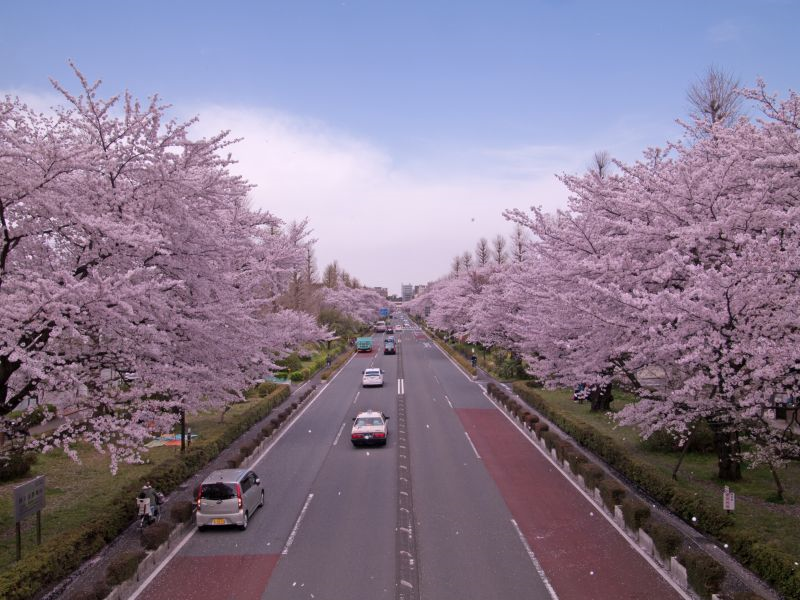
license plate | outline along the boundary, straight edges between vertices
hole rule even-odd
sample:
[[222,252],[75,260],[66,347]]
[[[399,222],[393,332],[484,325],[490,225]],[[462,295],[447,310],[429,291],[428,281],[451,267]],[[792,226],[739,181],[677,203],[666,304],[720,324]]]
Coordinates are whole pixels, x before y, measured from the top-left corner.
[[371,434],[367,434],[363,437],[366,439],[371,439],[372,437],[372,435]]
[[225,519],[215,518],[216,519],[212,519],[212,524],[215,525],[224,525],[225,523]]

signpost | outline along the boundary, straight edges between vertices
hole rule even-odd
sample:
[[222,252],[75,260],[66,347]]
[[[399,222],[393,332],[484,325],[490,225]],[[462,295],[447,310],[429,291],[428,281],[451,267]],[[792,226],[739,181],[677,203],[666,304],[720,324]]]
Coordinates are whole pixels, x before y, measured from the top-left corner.
[[389,309],[387,308],[380,308],[379,311],[380,316],[383,318],[388,317],[389,315]]
[[45,505],[45,476],[41,475],[23,484],[15,486],[13,499],[14,505],[14,513],[16,525],[16,560],[21,560],[21,521],[27,517],[35,513],[37,518],[36,533],[37,544],[41,545],[41,511]]
[[723,493],[723,509],[729,513],[733,512],[735,509],[735,493],[730,491],[729,486],[725,486]]

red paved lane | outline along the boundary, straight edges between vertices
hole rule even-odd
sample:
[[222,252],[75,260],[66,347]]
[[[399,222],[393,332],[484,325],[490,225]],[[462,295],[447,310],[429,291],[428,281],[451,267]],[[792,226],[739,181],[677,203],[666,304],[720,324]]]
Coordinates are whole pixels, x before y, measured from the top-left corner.
[[510,510],[551,583],[560,600],[677,599],[681,597],[628,542],[599,514],[599,510],[577,491],[539,451],[496,409],[458,409],[457,413]]
[[277,554],[264,555],[187,556],[176,556],[153,581],[138,598],[144,600],[259,600],[267,586],[268,580],[279,558]]

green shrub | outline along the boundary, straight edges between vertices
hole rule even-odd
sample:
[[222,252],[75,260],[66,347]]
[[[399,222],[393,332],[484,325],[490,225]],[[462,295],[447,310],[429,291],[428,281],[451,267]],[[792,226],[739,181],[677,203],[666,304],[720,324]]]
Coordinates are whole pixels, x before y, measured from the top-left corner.
[[304,380],[307,378],[305,373],[303,369],[299,371],[295,371],[291,372],[289,377],[292,382],[299,382]]
[[543,433],[549,431],[549,426],[545,423],[540,421],[534,424],[534,431],[537,437],[537,438],[541,438]]
[[535,423],[539,423],[539,417],[534,414],[526,410],[523,416],[523,421],[528,429],[532,429]]
[[242,461],[241,456],[237,456],[239,457],[228,459],[226,462],[226,467],[229,469],[235,469],[239,467]]
[[600,481],[598,485],[603,502],[607,509],[613,512],[615,506],[621,504],[626,494],[626,489],[615,480],[609,478],[605,478]]
[[593,490],[599,486],[601,481],[605,478],[605,472],[598,466],[589,462],[585,462],[580,465],[579,469],[579,473],[583,478],[585,485],[589,490]]
[[23,477],[28,474],[32,466],[36,461],[36,454],[31,452],[23,453],[13,451],[8,454],[0,455],[0,482],[9,481]]
[[262,434],[266,437],[264,438],[269,437],[273,434],[275,427],[270,423],[271,424],[265,425],[262,429]]
[[701,530],[717,535],[733,523],[731,515],[727,513],[719,506],[707,504],[697,493],[686,490],[676,489],[667,505],[669,509],[684,520]]
[[542,430],[539,437],[544,441],[545,445],[548,450],[552,450],[555,446],[556,442],[559,439],[555,433],[548,430]]
[[256,446],[256,442],[250,441],[242,444],[239,449],[239,453],[242,461],[243,460],[252,454]]
[[667,560],[672,556],[676,555],[683,542],[683,537],[681,533],[673,527],[663,522],[655,522],[651,519],[644,524],[644,530],[650,535],[659,554],[662,558]]
[[162,544],[166,542],[169,537],[171,528],[169,523],[161,521],[145,527],[142,531],[142,544],[145,549],[150,550],[155,550]]
[[580,452],[574,448],[565,452],[565,458],[568,462],[573,473],[579,473],[582,464],[588,462],[588,459]]
[[91,588],[78,590],[70,594],[67,598],[67,600],[104,600],[111,592],[113,587],[105,580],[95,582]]
[[[688,451],[699,453],[712,453],[715,451],[714,444],[713,433],[707,422],[703,418],[690,426],[694,429],[687,443],[689,444]],[[648,439],[642,441],[642,447],[650,451],[667,452],[678,452],[682,450],[678,437],[664,430],[655,431]]]
[[172,520],[177,523],[184,523],[189,521],[193,514],[195,503],[187,500],[182,500],[174,503],[170,511],[170,515]]
[[767,600],[760,595],[750,591],[740,591],[734,593],[732,600]]
[[282,360],[277,363],[284,367],[285,367],[287,371],[299,371],[302,367],[302,361],[296,353],[293,353],[288,356]]
[[636,498],[630,497],[625,497],[621,503],[621,508],[625,524],[628,528],[634,532],[643,527],[644,523],[650,518],[651,512],[649,506]]
[[684,550],[678,557],[678,561],[686,568],[688,581],[692,588],[703,598],[710,598],[712,594],[717,593],[720,589],[725,576],[725,570],[717,561],[705,553],[692,550]]
[[115,586],[133,577],[137,571],[139,565],[146,555],[144,551],[138,550],[123,553],[112,558],[106,570],[106,575],[107,581],[110,585]]
[[35,597],[42,588],[61,580],[76,569],[82,559],[92,555],[102,548],[107,542],[97,529],[91,525],[69,531],[43,542],[36,552],[24,557],[22,561],[16,563],[0,575],[0,598],[7,600],[28,600]]

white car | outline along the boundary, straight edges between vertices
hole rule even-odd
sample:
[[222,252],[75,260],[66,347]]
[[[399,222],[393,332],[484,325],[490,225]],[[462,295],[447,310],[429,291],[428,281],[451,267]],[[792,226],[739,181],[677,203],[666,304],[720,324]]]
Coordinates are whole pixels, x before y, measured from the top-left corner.
[[387,422],[389,417],[380,412],[369,410],[360,413],[352,419],[354,422],[351,431],[351,441],[354,446],[369,445],[385,445],[388,437],[388,426]]
[[384,378],[383,371],[378,368],[368,368],[363,371],[362,380],[362,387],[378,386],[382,387],[384,384]]

